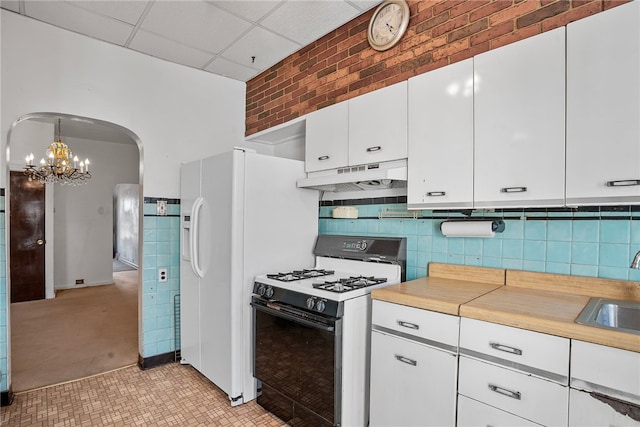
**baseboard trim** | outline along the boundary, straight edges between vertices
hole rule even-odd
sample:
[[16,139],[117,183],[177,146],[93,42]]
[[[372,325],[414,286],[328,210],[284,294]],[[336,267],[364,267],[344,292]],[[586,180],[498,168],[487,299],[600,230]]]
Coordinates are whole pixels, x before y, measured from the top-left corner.
[[145,358],[140,355],[138,357],[138,366],[143,370],[153,368],[165,364],[175,362],[176,358],[176,352],[170,352]]
[[13,400],[13,393],[10,389],[9,391],[6,391],[0,392],[0,407],[10,406]]

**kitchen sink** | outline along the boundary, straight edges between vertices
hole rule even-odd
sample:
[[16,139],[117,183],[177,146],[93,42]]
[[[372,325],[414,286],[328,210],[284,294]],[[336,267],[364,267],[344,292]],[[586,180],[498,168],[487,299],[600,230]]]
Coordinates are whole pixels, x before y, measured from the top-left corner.
[[599,327],[640,335],[640,302],[617,300],[602,298],[591,298],[585,307],[575,320],[577,323],[590,326]]

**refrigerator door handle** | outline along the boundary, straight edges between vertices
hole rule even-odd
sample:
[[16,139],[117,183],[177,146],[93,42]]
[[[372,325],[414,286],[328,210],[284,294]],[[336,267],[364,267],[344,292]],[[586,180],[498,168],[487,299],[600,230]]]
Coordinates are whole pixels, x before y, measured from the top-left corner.
[[200,278],[204,278],[204,273],[200,266],[199,247],[199,227],[200,223],[199,218],[201,209],[204,203],[204,199],[202,197],[198,197],[195,201],[192,208],[190,234],[191,232],[190,247],[190,262],[193,272]]

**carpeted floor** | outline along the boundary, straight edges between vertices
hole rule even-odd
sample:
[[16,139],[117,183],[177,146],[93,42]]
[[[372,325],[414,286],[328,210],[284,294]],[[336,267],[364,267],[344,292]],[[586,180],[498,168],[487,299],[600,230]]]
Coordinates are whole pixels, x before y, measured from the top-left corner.
[[115,258],[113,260],[113,272],[118,272],[136,270],[136,268]]
[[75,426],[175,426],[274,427],[287,425],[261,407],[254,401],[233,408],[224,393],[190,366],[182,366],[177,362],[142,371],[136,365],[72,382],[16,394],[12,405],[0,408],[0,425],[16,427]]
[[24,302],[11,304],[11,340],[12,390],[18,392],[89,376],[137,363],[138,354],[138,270],[114,273],[114,284],[59,291],[55,299]]

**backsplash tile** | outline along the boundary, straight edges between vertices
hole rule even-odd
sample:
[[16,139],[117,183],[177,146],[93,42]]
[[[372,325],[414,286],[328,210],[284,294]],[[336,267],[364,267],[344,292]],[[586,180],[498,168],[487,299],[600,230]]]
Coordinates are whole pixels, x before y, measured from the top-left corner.
[[[630,280],[640,280],[640,271],[628,268],[632,258],[640,248],[640,210],[635,207],[588,207],[577,209],[506,209],[493,212],[474,212],[470,215],[475,219],[484,217],[505,219],[505,230],[492,238],[448,238],[443,236],[439,228],[442,221],[449,218],[465,218],[461,212],[435,211],[418,211],[417,219],[410,216],[415,212],[407,212],[405,203],[363,205],[352,201],[333,201],[335,205],[358,205],[359,219],[331,219],[333,206],[326,202],[321,202],[319,228],[319,234],[373,235],[378,236],[401,236],[407,238],[407,280],[425,276],[428,262],[440,262],[469,265]],[[405,217],[384,218],[384,211],[406,213]]]

